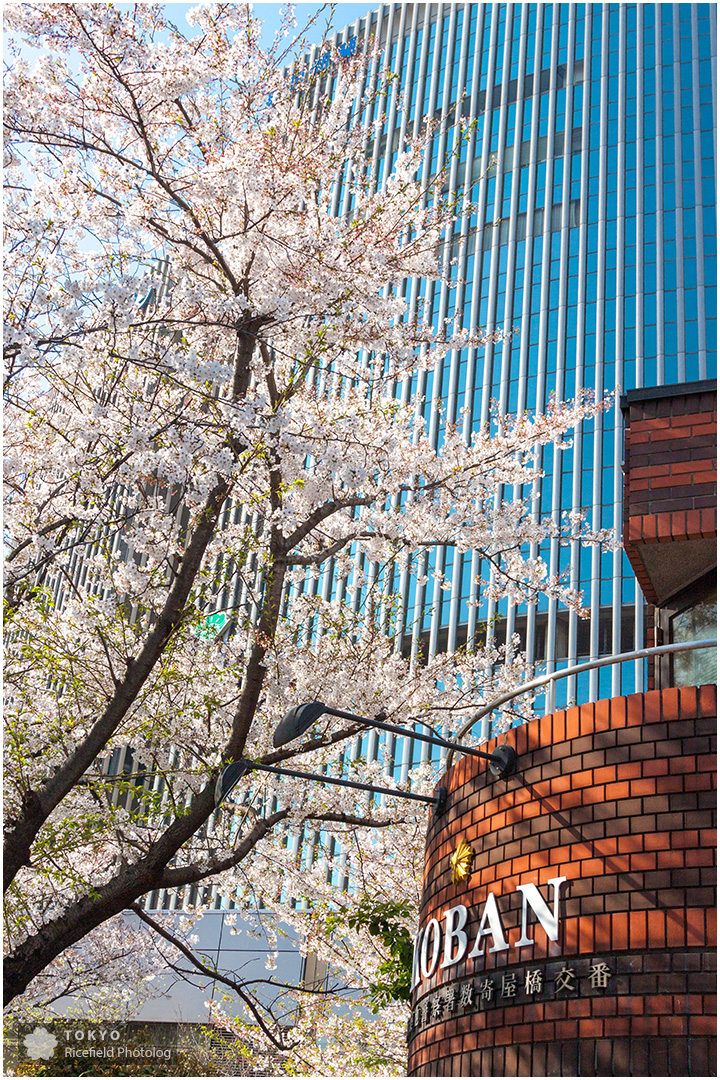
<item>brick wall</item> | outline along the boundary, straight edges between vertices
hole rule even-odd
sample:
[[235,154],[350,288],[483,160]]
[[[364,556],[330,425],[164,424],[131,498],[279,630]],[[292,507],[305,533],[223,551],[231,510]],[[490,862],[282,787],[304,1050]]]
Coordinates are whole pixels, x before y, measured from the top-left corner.
[[[509,733],[519,755],[518,772],[507,780],[491,780],[483,762],[468,756],[454,764],[443,781],[449,792],[446,813],[430,822],[421,928],[452,906],[462,904],[469,908],[468,937],[472,943],[489,892],[494,892],[509,945],[519,939],[522,896],[516,886],[533,882],[551,907],[549,880],[563,876],[558,939],[553,942],[536,922],[532,929],[534,944],[489,954],[487,936],[484,955],[438,970],[415,989],[409,1035],[410,1076],[712,1075],[715,1017],[714,931],[715,875],[715,686],[654,691],[559,711]],[[463,836],[476,851],[471,880],[453,885],[449,858]]]
[[641,553],[649,545],[713,539],[717,536],[716,507],[717,430],[716,391],[713,382],[629,392],[623,400],[625,417],[624,543],[629,559],[646,597],[654,605],[663,599],[658,594],[658,581]]

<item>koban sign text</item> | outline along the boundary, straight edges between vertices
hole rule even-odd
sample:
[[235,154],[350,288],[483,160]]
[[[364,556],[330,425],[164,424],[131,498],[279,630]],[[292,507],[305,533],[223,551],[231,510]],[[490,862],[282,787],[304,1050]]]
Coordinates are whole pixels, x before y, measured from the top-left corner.
[[491,953],[532,945],[535,939],[528,932],[528,910],[532,910],[550,941],[557,941],[559,933],[560,886],[567,880],[564,876],[548,880],[547,884],[552,890],[552,911],[535,884],[518,885],[516,891],[522,894],[521,930],[520,937],[510,945],[507,941],[495,895],[490,891],[482,910],[472,949],[468,952],[469,938],[467,928],[471,911],[463,903],[446,909],[440,917],[445,926],[441,929],[439,919],[431,918],[425,927],[420,929],[415,940],[413,968],[413,989],[425,978],[431,978],[439,965],[440,969],[451,967],[466,958],[470,960],[485,954],[485,937],[490,937],[492,942],[487,951]]

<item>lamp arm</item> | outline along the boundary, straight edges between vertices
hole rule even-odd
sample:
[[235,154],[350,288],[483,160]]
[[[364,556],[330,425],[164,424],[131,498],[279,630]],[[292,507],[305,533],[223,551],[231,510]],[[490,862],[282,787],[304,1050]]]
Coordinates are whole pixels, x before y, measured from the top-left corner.
[[248,771],[257,770],[346,787],[357,789],[373,793],[409,799],[422,802],[431,805],[437,805],[437,798],[422,795],[411,792],[401,791],[323,775],[310,773],[263,764],[244,759],[243,763],[247,766]]
[[347,719],[355,720],[391,733],[418,740],[434,745],[440,746],[460,753],[468,754],[494,762],[498,760],[495,755],[480,750],[474,747],[470,747],[455,743],[438,736],[431,736],[398,726],[375,720],[361,717],[357,715],[332,708],[324,705],[324,712]]

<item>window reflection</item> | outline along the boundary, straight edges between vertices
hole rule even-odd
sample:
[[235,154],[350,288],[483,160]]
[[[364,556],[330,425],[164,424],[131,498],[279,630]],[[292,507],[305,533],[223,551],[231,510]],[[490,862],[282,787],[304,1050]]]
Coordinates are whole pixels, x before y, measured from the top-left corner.
[[[717,638],[717,592],[715,588],[711,593],[670,618],[670,631],[672,644]],[[717,655],[715,649],[709,648],[675,655],[673,661],[673,686],[697,686],[717,682]]]

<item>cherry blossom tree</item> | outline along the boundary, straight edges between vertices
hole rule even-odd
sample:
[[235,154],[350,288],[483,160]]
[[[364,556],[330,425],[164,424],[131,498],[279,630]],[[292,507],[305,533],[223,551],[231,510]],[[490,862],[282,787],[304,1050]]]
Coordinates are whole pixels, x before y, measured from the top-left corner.
[[[529,500],[498,499],[497,492],[537,481],[536,452],[601,407],[584,396],[534,417],[498,417],[493,429],[444,424],[441,441],[429,439],[412,385],[415,372],[433,370],[449,350],[477,347],[489,339],[479,328],[432,327],[423,310],[407,305],[405,282],[441,276],[439,253],[467,206],[443,203],[441,179],[418,185],[426,137],[400,148],[391,177],[377,178],[366,150],[377,129],[371,102],[387,88],[377,60],[326,44],[303,82],[285,73],[281,41],[263,52],[256,21],[244,5],[214,4],[193,9],[195,35],[181,35],[154,5],[121,11],[108,4],[33,4],[5,8],[6,31],[40,51],[36,62],[16,56],[5,76],[6,223],[5,386],[6,691],[5,1000],[16,1003],[72,990],[75,973],[99,950],[123,956],[114,928],[126,912],[159,948],[168,925],[143,922],[143,898],[175,889],[187,909],[202,909],[203,888],[215,886],[245,904],[259,899],[301,924],[314,950],[353,967],[350,927],[340,956],[312,912],[354,903],[330,884],[333,875],[358,883],[359,848],[372,889],[402,864],[393,845],[409,829],[420,851],[423,819],[400,798],[368,799],[319,785],[253,773],[235,794],[253,814],[240,814],[237,801],[215,809],[213,789],[223,764],[241,757],[381,781],[427,793],[436,779],[427,765],[410,772],[407,782],[387,776],[391,747],[373,763],[373,737],[360,723],[320,721],[305,742],[274,750],[272,730],[288,707],[314,698],[368,717],[459,725],[486,695],[517,680],[522,660],[489,646],[424,659],[402,652],[404,599],[423,554],[438,545],[481,553],[489,593],[521,602],[544,592],[576,607],[581,601],[525,551],[554,535],[566,543],[603,542],[578,519],[541,520]],[[117,760],[131,747],[133,769],[118,776]],[[266,1035],[284,1045],[285,1035],[265,1016]],[[355,973],[368,982],[382,956]],[[249,989],[242,1006],[261,1023]],[[406,874],[402,896],[418,890]]]

